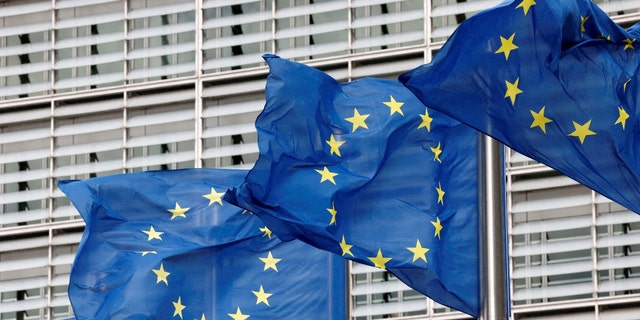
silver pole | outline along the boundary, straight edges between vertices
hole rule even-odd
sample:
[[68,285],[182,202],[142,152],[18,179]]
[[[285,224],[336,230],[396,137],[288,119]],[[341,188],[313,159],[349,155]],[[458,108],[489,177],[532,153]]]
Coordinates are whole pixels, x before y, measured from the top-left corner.
[[484,162],[482,166],[484,170],[482,189],[483,212],[480,216],[481,235],[480,240],[481,245],[480,250],[481,259],[480,271],[480,281],[481,314],[479,320],[504,320],[508,319],[507,297],[504,236],[505,230],[503,210],[503,182],[501,150],[502,144],[488,136],[484,136],[482,145],[484,153],[481,158]]

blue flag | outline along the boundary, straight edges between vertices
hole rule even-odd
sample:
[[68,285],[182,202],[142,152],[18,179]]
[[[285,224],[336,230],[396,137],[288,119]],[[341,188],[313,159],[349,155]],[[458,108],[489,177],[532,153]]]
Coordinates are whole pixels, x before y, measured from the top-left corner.
[[426,107],[398,81],[368,78],[342,84],[320,70],[267,54],[265,58],[270,68],[266,86],[266,105],[256,122],[258,132],[259,158],[241,185],[227,194],[224,198],[255,213],[283,240],[298,239],[358,262],[388,270],[408,285],[438,302],[474,316],[478,315],[478,188],[477,136],[476,131]]
[[345,261],[338,256],[312,247],[300,241],[282,242],[255,216],[222,200],[223,193],[230,187],[241,182],[247,171],[214,169],[189,169],[174,171],[159,171],[109,176],[80,181],[61,181],[59,186],[80,212],[87,225],[70,275],[69,296],[77,319],[248,319],[344,319],[346,314]]
[[419,67],[401,76],[400,80],[427,105],[445,113],[493,137],[519,152],[553,168],[635,212],[640,214],[640,126],[638,122],[638,112],[640,45],[640,26],[636,25],[627,31],[618,26],[590,0],[516,0],[507,2],[471,17],[460,26],[431,63]]

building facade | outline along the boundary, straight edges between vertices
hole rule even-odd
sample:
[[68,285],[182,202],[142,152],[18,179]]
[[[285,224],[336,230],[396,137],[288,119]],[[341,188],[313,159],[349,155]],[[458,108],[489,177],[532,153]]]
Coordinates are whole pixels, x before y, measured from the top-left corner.
[[[342,82],[368,76],[392,78],[429,60],[458,25],[473,13],[498,4],[497,0],[19,0],[0,0],[0,319],[62,319],[73,315],[67,294],[70,268],[85,224],[56,185],[58,181],[149,170],[206,167],[250,168],[257,157],[256,133],[253,123],[264,104],[264,82],[268,71],[260,56],[267,52],[318,67]],[[640,319],[640,217],[541,164],[507,150],[506,169],[509,281],[514,319]],[[353,263],[349,272],[349,319],[469,319],[465,315],[441,306],[412,290],[384,271]],[[640,20],[640,0],[596,0],[599,6],[625,27]]]

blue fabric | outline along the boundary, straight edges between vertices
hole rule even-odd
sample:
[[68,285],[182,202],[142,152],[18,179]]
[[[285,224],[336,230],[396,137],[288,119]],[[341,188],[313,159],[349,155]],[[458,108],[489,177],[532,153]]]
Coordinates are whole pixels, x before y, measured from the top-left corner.
[[638,121],[638,68],[640,60],[639,24],[625,30],[616,24],[590,0],[544,0],[530,1],[517,0],[507,2],[471,17],[462,24],[431,62],[402,75],[399,79],[425,104],[492,136],[517,151],[553,168],[635,212],[640,214],[640,127]]
[[[300,241],[282,242],[266,232],[260,218],[217,198],[230,187],[241,182],[247,172],[217,169],[189,169],[173,171],[159,171],[109,176],[80,181],[61,181],[59,186],[80,212],[87,225],[70,275],[69,296],[77,319],[243,319],[243,315],[258,319],[344,319],[346,314],[345,261],[336,255],[312,247]],[[270,256],[278,261],[271,267],[262,261]],[[156,237],[147,233],[151,229],[162,233]]]
[[[474,316],[478,316],[478,189],[477,132],[425,106],[397,80],[367,78],[341,84],[322,71],[272,55],[264,55],[270,70],[266,86],[266,105],[256,122],[258,132],[259,158],[241,185],[226,194],[225,199],[256,214],[283,240],[298,239],[352,260],[386,269],[408,285],[438,302]],[[437,188],[445,193],[440,197]]]

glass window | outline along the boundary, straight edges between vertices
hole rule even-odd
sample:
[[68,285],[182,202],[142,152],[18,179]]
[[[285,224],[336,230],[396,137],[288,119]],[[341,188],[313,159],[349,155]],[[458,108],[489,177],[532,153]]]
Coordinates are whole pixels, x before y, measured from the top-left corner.
[[277,30],[276,34],[277,44],[276,51],[283,57],[296,60],[305,60],[340,55],[348,53],[348,41],[349,37],[348,22],[348,13],[349,9],[345,6],[345,2],[332,0],[322,1],[290,0],[278,0],[279,19],[276,20]]
[[203,53],[204,59],[203,72],[208,73],[257,66],[262,64],[261,54],[273,52],[273,41],[272,32],[273,28],[271,0],[254,2],[210,8],[204,10],[204,32]]
[[128,47],[129,72],[127,76],[131,82],[135,83],[149,81],[167,79],[195,75],[195,13],[192,9],[193,1],[131,1],[130,10],[130,19],[128,25],[129,40]]
[[353,45],[355,52],[360,52],[405,47],[424,43],[424,1],[411,0],[396,3],[382,4],[354,8],[354,35],[355,37]]
[[[49,92],[50,86],[50,62],[51,58],[50,51],[50,13],[42,7],[42,11],[25,14],[10,14],[0,18],[3,30],[0,36],[0,66],[3,70],[0,80],[0,99],[11,99],[41,95]],[[21,8],[21,2],[15,1],[3,4],[11,9]]]

